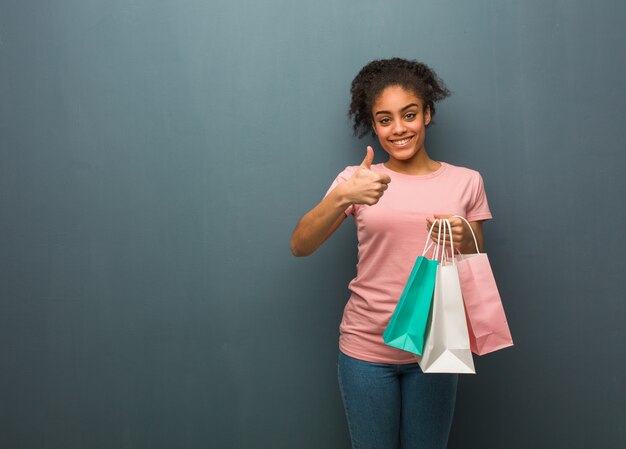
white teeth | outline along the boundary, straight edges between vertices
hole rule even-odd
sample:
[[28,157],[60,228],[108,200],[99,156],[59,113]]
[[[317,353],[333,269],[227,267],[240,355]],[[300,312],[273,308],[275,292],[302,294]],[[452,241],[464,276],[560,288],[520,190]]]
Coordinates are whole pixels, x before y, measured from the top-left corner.
[[408,138],[401,140],[393,141],[393,144],[396,145],[400,146],[405,144],[409,142],[411,139],[412,138]]

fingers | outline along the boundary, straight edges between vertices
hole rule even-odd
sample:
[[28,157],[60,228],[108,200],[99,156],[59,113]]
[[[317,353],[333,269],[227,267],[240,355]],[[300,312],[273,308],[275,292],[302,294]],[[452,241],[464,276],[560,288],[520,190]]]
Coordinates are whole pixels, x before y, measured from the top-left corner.
[[431,216],[426,218],[426,227],[429,231],[430,230],[432,226],[432,231],[434,233],[436,226],[433,226],[433,224],[435,221],[434,217]]
[[[371,166],[373,162],[374,158],[374,151],[371,146],[367,146],[366,151],[366,155],[362,162],[361,161],[360,167],[371,171]],[[376,181],[386,185],[390,183],[391,179],[389,175],[376,173]]]
[[372,197],[367,204],[372,205],[377,204],[380,199],[388,188],[388,184],[385,183],[381,181],[379,186],[376,190]]
[[[451,230],[453,246],[458,248],[462,244],[464,236],[464,229],[462,225],[463,224],[460,219],[448,218],[453,216],[449,214],[434,214],[434,215],[426,217],[426,226],[430,233],[429,237],[433,242],[437,242],[445,238],[446,242],[450,243],[450,232]],[[443,222],[440,229],[436,223],[441,219],[447,219],[450,223],[450,230]]]
[[[432,232],[429,237],[433,242],[438,243],[449,246],[450,244],[450,239],[449,234],[446,233],[444,236],[443,231],[440,235],[435,228]],[[452,243],[454,248],[460,248],[463,243],[461,239],[453,235]]]
[[428,228],[438,219],[446,219],[449,221],[453,231],[459,232],[462,230],[463,224],[462,220],[453,216],[452,214],[434,214],[426,218],[426,224]]
[[366,155],[360,166],[369,170],[374,159],[374,151],[372,147],[371,146],[367,146],[366,153]]
[[358,169],[349,180],[352,191],[352,195],[354,204],[360,204],[373,205],[377,203],[386,191],[391,180],[390,176],[386,174],[370,170],[374,159],[374,150],[371,146],[367,146],[366,150],[366,154]]
[[[453,218],[450,214],[435,214],[426,218],[426,224],[427,228],[430,232],[429,239],[436,243],[442,244],[449,247],[451,240],[453,247],[460,250],[464,245],[464,242],[467,237],[466,228],[461,220],[457,218]],[[442,219],[447,219],[450,224],[450,229],[443,222],[441,228],[438,227],[437,221]],[[452,239],[450,238],[450,232],[452,233]]]

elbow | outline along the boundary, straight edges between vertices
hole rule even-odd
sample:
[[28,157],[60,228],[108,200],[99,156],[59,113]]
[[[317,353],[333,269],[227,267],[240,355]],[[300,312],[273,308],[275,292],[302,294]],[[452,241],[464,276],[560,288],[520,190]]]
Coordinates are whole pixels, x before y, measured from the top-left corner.
[[298,257],[303,257],[309,255],[305,253],[300,251],[297,249],[292,247],[291,251],[292,251],[293,256]]
[[297,257],[304,257],[309,255],[311,253],[308,253],[295,246],[292,245],[291,247],[291,251],[294,256]]
[[296,240],[292,237],[290,244],[291,251],[294,256],[297,257],[304,257],[309,255],[313,252],[312,251],[308,251],[301,247]]

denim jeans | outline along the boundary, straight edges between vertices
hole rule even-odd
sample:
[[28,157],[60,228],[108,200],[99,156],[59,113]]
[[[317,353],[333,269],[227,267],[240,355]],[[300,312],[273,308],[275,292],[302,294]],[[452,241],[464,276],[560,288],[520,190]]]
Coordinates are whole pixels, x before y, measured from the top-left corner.
[[353,449],[446,449],[453,414],[458,380],[457,374],[424,374],[418,364],[388,364],[367,362],[350,357],[340,352],[338,367],[339,383],[349,428]]

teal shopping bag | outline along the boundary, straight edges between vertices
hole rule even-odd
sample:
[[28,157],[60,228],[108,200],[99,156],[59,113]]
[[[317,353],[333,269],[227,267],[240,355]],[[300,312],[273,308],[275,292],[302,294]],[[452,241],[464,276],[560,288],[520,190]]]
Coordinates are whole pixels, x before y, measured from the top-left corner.
[[432,302],[437,269],[440,261],[430,260],[421,255],[417,259],[394,311],[383,335],[384,341],[387,345],[419,355],[423,353],[427,324]]

